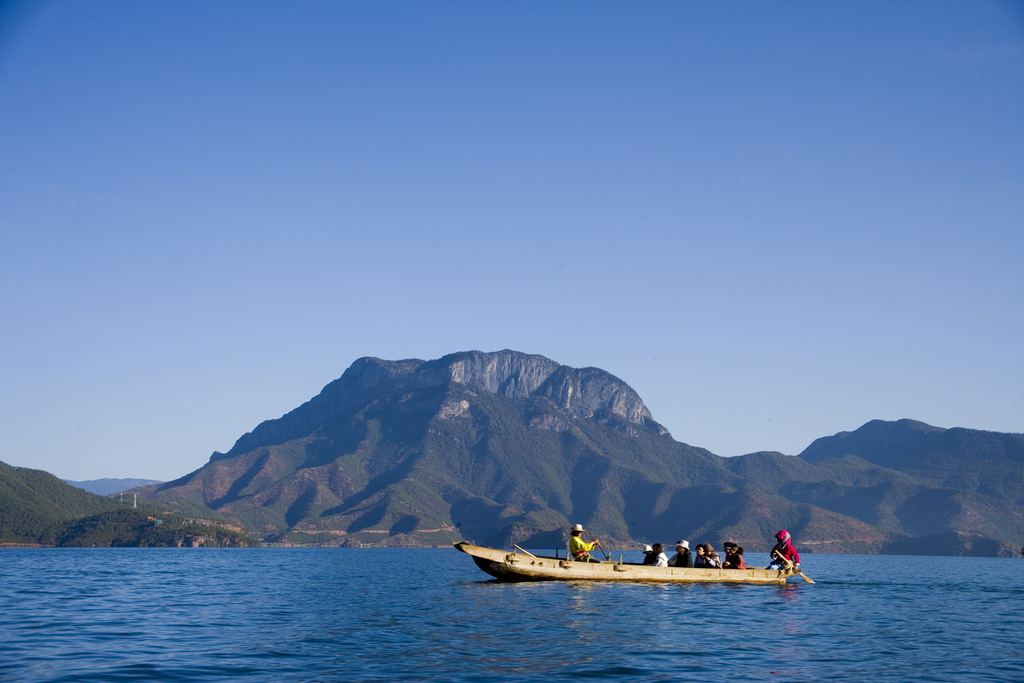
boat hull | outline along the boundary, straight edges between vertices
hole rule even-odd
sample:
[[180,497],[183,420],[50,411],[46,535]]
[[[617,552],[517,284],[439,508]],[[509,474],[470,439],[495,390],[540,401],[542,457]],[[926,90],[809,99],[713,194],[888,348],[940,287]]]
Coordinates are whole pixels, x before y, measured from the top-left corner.
[[658,567],[609,561],[599,562],[577,562],[570,559],[534,556],[514,551],[486,548],[463,542],[454,543],[455,548],[470,555],[479,568],[488,574],[502,581],[618,581],[672,583],[698,583],[712,582],[768,584],[782,585],[788,578],[797,574],[787,570],[745,569],[721,569]]

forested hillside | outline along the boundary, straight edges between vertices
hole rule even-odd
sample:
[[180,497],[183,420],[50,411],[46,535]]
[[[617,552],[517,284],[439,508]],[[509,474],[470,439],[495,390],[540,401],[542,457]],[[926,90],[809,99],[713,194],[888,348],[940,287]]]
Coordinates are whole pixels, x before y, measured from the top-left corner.
[[169,512],[161,506],[142,499],[136,509],[129,503],[99,496],[67,484],[47,472],[25,468],[16,468],[0,462],[0,544],[37,545],[65,547],[155,546],[188,547],[208,546],[245,547],[257,545],[257,541],[238,528],[230,528],[210,520],[192,518]]
[[0,542],[38,543],[45,533],[60,522],[85,516],[98,514],[117,509],[118,503],[64,483],[52,474],[39,470],[13,467],[0,461]]

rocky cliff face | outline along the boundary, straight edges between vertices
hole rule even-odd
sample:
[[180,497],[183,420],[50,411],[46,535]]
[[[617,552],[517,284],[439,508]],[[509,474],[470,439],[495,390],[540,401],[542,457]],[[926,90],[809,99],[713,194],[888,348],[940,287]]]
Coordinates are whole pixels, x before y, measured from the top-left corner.
[[575,416],[588,418],[603,411],[619,416],[634,424],[644,424],[652,420],[651,414],[635,391],[625,383],[603,370],[595,368],[574,369],[554,362],[542,356],[529,355],[507,350],[495,353],[472,352],[444,358],[438,363],[447,361],[450,381],[460,383],[479,391],[511,398],[523,398],[531,396],[544,396]]
[[637,425],[650,424],[665,433],[653,420],[650,412],[633,389],[616,377],[598,368],[573,369],[542,356],[504,350],[492,353],[474,351],[452,354],[433,361],[411,360],[390,361],[370,357],[358,358],[338,380],[327,385],[318,396],[279,419],[266,421],[239,439],[227,454],[213,453],[211,462],[263,447],[280,444],[306,435],[338,414],[373,400],[457,384],[477,392],[510,398],[545,397],[574,416],[589,418],[605,412]]

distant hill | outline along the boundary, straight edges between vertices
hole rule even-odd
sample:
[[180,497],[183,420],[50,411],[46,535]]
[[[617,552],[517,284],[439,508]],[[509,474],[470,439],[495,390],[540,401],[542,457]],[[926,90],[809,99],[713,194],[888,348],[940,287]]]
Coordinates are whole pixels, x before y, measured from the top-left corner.
[[104,496],[128,490],[137,487],[162,483],[158,480],[124,478],[125,479],[108,478],[102,478],[102,479],[82,481],[74,481],[65,479],[61,480],[72,486],[83,489],[95,494]]
[[49,540],[45,535],[58,524],[64,521],[114,510],[118,507],[118,503],[66,484],[53,475],[43,471],[10,466],[0,461],[0,542],[45,543]]
[[939,486],[929,481],[898,470],[878,466],[854,455],[826,458],[810,464],[801,458],[772,453],[760,453],[726,460],[727,465],[760,488],[793,502],[811,505],[855,519],[891,536],[895,540],[911,536],[926,536],[948,531],[963,532],[985,538],[995,539],[1019,548],[1024,541],[1024,508],[1010,501],[980,494],[970,490]]
[[10,466],[0,461],[0,544],[28,544],[67,547],[156,546],[219,546],[242,547],[257,545],[257,541],[239,529],[207,520],[190,518],[168,512],[142,499],[138,508],[88,492],[65,483],[53,475],[43,471]]
[[[799,457],[763,452],[727,459],[674,440],[653,418],[637,393],[621,380],[598,368],[571,369],[544,357],[505,350],[497,353],[463,352],[432,361],[361,358],[317,396],[279,419],[266,421],[238,439],[228,453],[214,453],[206,466],[175,481],[138,488],[139,493],[191,514],[231,521],[265,541],[333,545],[443,545],[459,538],[497,546],[562,547],[568,525],[578,522],[613,543],[735,540],[751,551],[766,550],[779,527],[790,530],[803,550],[818,552],[877,552],[910,537],[962,531],[972,548],[1004,548],[1024,544],[1024,519],[1015,487],[1024,470],[1016,453],[1018,436],[932,428],[920,423],[870,423],[856,432],[818,440]],[[935,438],[950,432],[959,439],[941,441],[943,457],[932,447],[904,453],[895,442],[914,445],[918,437]]]
[[53,544],[59,547],[254,547],[259,545],[257,540],[238,529],[212,525],[204,521],[185,518],[179,515],[123,507],[116,510],[64,522],[56,527],[53,533]]
[[833,436],[817,439],[799,457],[815,464],[825,459],[853,455],[871,463],[908,474],[929,485],[967,491],[1024,506],[1024,434],[1010,434],[960,428],[945,429],[906,419],[894,422],[872,421],[852,432],[842,432]]

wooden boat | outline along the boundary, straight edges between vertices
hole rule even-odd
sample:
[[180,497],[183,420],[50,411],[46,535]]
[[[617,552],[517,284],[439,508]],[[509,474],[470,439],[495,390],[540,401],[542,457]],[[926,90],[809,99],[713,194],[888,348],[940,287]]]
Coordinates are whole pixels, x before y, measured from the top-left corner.
[[470,555],[479,568],[488,574],[502,581],[547,581],[551,580],[574,581],[623,581],[673,583],[716,582],[770,584],[783,585],[790,576],[799,576],[813,583],[791,565],[781,570],[753,569],[722,569],[659,567],[628,563],[612,560],[598,562],[581,562],[566,558],[536,556],[518,548],[511,551],[481,547],[464,542],[455,542],[455,548]]

